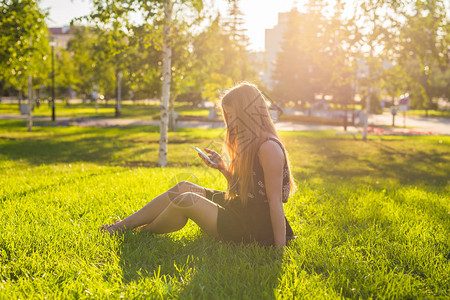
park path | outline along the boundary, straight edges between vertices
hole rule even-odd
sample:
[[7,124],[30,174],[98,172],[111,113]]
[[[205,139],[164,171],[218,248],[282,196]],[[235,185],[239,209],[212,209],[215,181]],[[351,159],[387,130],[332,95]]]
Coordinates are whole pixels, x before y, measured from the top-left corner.
[[[403,126],[404,122],[407,127],[413,128],[418,130],[429,131],[443,134],[450,135],[450,119],[446,118],[425,117],[413,116],[408,116],[406,113],[406,118],[404,118],[401,113],[396,116],[395,121],[396,126]],[[371,115],[369,119],[369,123],[378,125],[391,126],[392,124],[392,117],[391,113],[386,112],[379,115]]]
[[[372,133],[389,132],[392,134],[429,134],[450,135],[450,119],[442,118],[430,118],[411,116],[406,116],[405,123],[407,128],[396,127],[391,129],[377,130],[376,126],[390,127],[392,123],[392,115],[388,113],[377,115],[371,115],[369,118],[370,129]],[[150,126],[148,125],[158,126],[160,121],[154,120],[119,118],[86,118],[74,119],[62,117],[57,118],[55,125],[66,126],[99,127],[144,126]],[[277,130],[286,131],[303,131],[326,130],[332,130],[343,131],[343,126],[326,125],[316,124],[310,124],[288,121],[280,121],[275,124]],[[198,121],[189,121],[179,120],[176,127],[183,128],[200,128],[204,129],[213,128],[225,128],[224,122]],[[26,120],[26,116],[17,114],[0,114],[0,120],[5,119],[19,119]],[[358,133],[362,131],[362,127],[348,126],[347,131],[351,133]],[[50,121],[50,117],[34,116],[32,120],[41,121]],[[401,115],[396,117],[395,121],[397,126],[405,124]]]

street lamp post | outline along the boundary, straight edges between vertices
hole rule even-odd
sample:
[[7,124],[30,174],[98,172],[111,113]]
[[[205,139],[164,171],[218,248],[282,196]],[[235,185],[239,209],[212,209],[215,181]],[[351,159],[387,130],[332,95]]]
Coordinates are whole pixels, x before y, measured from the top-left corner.
[[52,121],[55,121],[55,85],[54,78],[55,80],[54,63],[54,45],[55,47],[54,37],[51,37],[51,43],[50,41],[51,48],[51,52],[52,70]]

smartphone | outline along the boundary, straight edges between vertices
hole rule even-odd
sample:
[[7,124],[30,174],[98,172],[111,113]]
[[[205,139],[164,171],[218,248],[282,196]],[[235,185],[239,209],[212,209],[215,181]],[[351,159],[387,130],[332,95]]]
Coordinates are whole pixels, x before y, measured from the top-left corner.
[[211,164],[215,165],[215,163],[211,160],[207,154],[205,154],[202,150],[195,146],[193,146],[194,149],[199,153],[200,153],[201,156],[208,160]]

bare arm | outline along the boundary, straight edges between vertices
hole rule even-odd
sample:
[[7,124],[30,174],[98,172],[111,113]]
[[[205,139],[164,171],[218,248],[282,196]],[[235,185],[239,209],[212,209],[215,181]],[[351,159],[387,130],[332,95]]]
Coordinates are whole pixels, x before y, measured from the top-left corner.
[[286,227],[282,201],[282,187],[284,160],[284,153],[276,142],[269,141],[261,145],[259,152],[259,160],[264,172],[264,177],[267,195],[269,202],[270,214],[274,237],[274,244],[283,248],[286,244]]

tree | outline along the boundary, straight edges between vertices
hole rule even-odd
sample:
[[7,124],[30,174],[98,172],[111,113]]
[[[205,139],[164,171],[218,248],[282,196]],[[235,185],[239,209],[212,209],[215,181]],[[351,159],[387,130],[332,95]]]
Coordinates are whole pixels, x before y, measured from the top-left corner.
[[80,78],[77,73],[74,59],[72,57],[70,52],[64,49],[59,49],[59,50],[56,56],[56,62],[55,79],[56,85],[66,91],[66,99],[67,97],[66,104],[68,105],[74,89],[78,83]]
[[381,88],[386,92],[388,96],[390,96],[393,106],[394,104],[394,100],[398,97],[403,94],[407,91],[408,85],[405,79],[408,75],[404,68],[398,64],[397,64],[392,67],[387,69],[383,72],[381,80],[382,80],[381,84]]
[[127,36],[117,20],[115,20],[112,25],[112,29],[105,29],[100,32],[100,41],[103,46],[100,48],[105,58],[102,65],[108,64],[111,67],[114,75],[114,98],[116,99],[115,116],[118,117],[121,115],[121,82],[123,74],[123,70],[127,68],[128,51],[130,46],[128,42],[129,40]]
[[441,0],[428,0],[426,1],[418,0],[413,2],[411,9],[402,11],[402,15],[406,20],[399,32],[398,39],[399,45],[397,49],[399,64],[409,71],[406,74],[410,89],[411,98],[415,106],[427,109],[436,107],[436,103],[432,100],[437,97],[448,96],[445,91],[440,78],[448,72],[449,66],[449,25],[445,2]]
[[172,20],[172,13],[173,5],[172,0],[164,0],[164,17],[163,40],[163,45],[162,50],[163,54],[162,71],[162,78],[163,82],[162,87],[161,114],[160,134],[159,149],[159,157],[158,166],[167,167],[167,155],[168,133],[167,135],[168,127],[168,110],[170,91],[172,49],[170,40]]
[[75,85],[75,89],[86,97],[92,90],[94,84],[96,84],[95,79],[96,75],[95,69],[97,65],[96,60],[96,56],[94,52],[94,46],[97,40],[97,35],[92,28],[81,26],[76,26],[74,29],[74,36],[68,43],[68,47],[67,51],[71,54],[71,59],[75,67],[75,73],[78,80]]
[[[46,81],[49,68],[49,45],[47,37],[49,33],[45,21],[46,14],[40,10],[36,1],[28,0],[1,0],[0,5],[1,12],[0,23],[0,86],[3,87],[6,82],[20,91],[25,89],[28,81],[29,90],[32,89],[31,82],[31,78],[34,78],[34,86],[36,87]],[[33,104],[32,91],[29,91],[28,97],[30,102],[29,109],[28,130],[31,131],[32,126],[31,111]]]
[[360,37],[358,45],[361,63],[367,66],[366,75],[358,84],[365,90],[365,112],[363,140],[367,140],[368,116],[370,112],[371,96],[374,95],[375,91],[380,88],[383,69],[383,59],[389,56],[383,57],[382,53],[389,48],[388,46],[392,43],[392,39],[398,30],[399,22],[398,14],[405,4],[401,1],[395,0],[366,0],[356,7],[355,17],[355,21],[362,24],[360,27]]
[[225,75],[217,73],[212,73],[203,88],[201,95],[203,99],[207,99],[211,101],[217,101],[221,92],[222,91],[226,88],[228,88],[233,84],[231,78]]
[[172,69],[171,55],[174,36],[172,36],[171,29],[173,22],[172,15],[174,4],[180,7],[190,6],[196,11],[201,11],[204,2],[200,0],[180,1],[165,0],[163,1],[154,0],[150,1],[138,0],[93,0],[94,7],[94,11],[90,14],[89,19],[97,24],[97,26],[108,26],[113,28],[114,32],[119,29],[123,28],[123,33],[130,30],[136,26],[130,23],[129,13],[140,13],[143,17],[144,23],[151,26],[156,29],[149,37],[150,42],[158,45],[158,41],[161,25],[157,18],[163,16],[162,29],[162,33],[163,39],[161,47],[162,53],[162,72],[161,76],[162,82],[161,97],[162,95],[161,108],[161,114],[159,160],[159,165],[163,167],[167,166],[167,148],[168,116],[168,108],[170,93]]
[[[244,80],[251,81],[256,81],[256,73],[250,64],[246,50],[248,42],[241,27],[241,16],[231,15],[222,21],[222,16],[219,14],[209,19],[210,25],[205,27],[203,31],[193,37],[192,48],[193,48],[192,59],[191,77],[193,77],[193,84],[192,91],[200,92],[203,99],[216,100],[223,89],[231,86],[233,82],[236,82]],[[239,9],[231,9],[229,13],[238,14]]]
[[256,71],[250,66],[247,51],[249,40],[245,33],[245,30],[242,28],[244,23],[243,18],[243,14],[239,7],[239,1],[235,0],[231,0],[229,3],[228,13],[223,20],[221,26],[221,38],[220,49],[224,56],[224,62],[219,72],[230,78],[235,82],[238,82],[243,80],[250,81],[256,79]]
[[[344,17],[344,3],[337,0],[334,6],[332,15],[324,21],[323,31],[320,33],[322,42],[319,48],[316,52],[313,52],[314,60],[319,66],[320,71],[321,85],[326,88],[327,94],[333,95],[333,101],[342,106],[347,110],[348,103],[353,103],[355,74],[357,64],[355,58],[355,45],[358,40],[358,27],[353,17]],[[320,56],[314,55],[317,52]],[[348,117],[345,116],[345,123]]]
[[[161,113],[159,166],[167,166],[167,142],[168,122],[169,114],[173,129],[174,100],[180,93],[195,93],[200,94],[208,83],[214,85],[211,75],[216,74],[220,77],[236,81],[253,79],[257,75],[250,66],[246,51],[248,41],[242,33],[240,13],[237,7],[237,0],[231,0],[233,17],[222,26],[220,17],[215,18],[211,25],[203,31],[200,22],[204,19],[201,14],[204,0],[154,0],[150,1],[138,0],[93,0],[94,10],[86,19],[96,24],[96,30],[100,30],[100,34],[110,31],[123,33],[123,38],[108,40],[115,46],[110,48],[117,52],[111,57],[120,58],[118,50],[123,54],[122,69],[130,87],[138,93],[148,93],[152,96],[161,96]],[[117,42],[127,41],[126,51],[117,48]],[[136,14],[141,16],[142,24],[137,24],[131,21],[136,18]],[[108,61],[108,55],[104,55],[101,61]]]
[[107,98],[115,96],[111,91],[114,91],[115,74],[115,70],[109,59],[108,52],[104,50],[107,40],[101,29],[82,26],[76,26],[74,29],[74,37],[69,41],[67,51],[71,54],[70,57],[73,62],[77,80],[75,86],[77,91],[87,97],[91,94],[94,88],[98,88],[97,92],[104,94]]
[[133,35],[129,36],[130,44],[135,46],[130,48],[128,53],[129,61],[127,65],[128,81],[129,87],[138,98],[151,98],[160,97],[161,93],[161,51],[160,46],[148,40],[156,29],[146,24],[142,25],[136,26],[132,29]]

